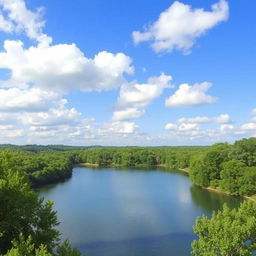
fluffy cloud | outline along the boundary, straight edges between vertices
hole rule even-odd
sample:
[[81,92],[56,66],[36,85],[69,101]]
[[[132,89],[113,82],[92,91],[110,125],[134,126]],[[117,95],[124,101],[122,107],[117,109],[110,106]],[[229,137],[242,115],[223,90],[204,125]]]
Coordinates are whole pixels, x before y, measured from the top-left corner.
[[143,116],[145,112],[144,110],[140,110],[136,108],[132,107],[128,107],[128,108],[121,110],[114,111],[112,119],[115,121],[126,120],[132,119],[136,119],[141,117]]
[[[192,118],[182,118],[178,119],[175,123],[167,123],[164,128],[168,131],[170,131],[173,136],[179,137],[182,139],[193,140],[203,138],[206,140],[211,140],[220,141],[226,140],[225,136],[242,134],[240,130],[233,125],[229,124],[232,120],[228,114],[222,114],[215,117],[205,117],[200,116]],[[207,124],[216,124],[215,128],[209,129],[204,129],[202,126]]]
[[223,123],[221,124],[230,123],[231,121],[231,119],[229,115],[227,114],[221,114],[221,115],[214,117],[210,117],[200,116],[193,118],[181,118],[176,121],[179,123],[193,123],[198,124],[215,123]]
[[250,123],[246,123],[241,126],[241,130],[254,131],[256,131],[256,123],[252,122],[248,122]]
[[97,91],[113,89],[118,87],[124,83],[123,73],[131,74],[133,71],[130,58],[122,53],[113,54],[105,51],[99,53],[92,59],[86,58],[82,52],[77,48],[75,44],[62,44],[45,47],[31,47],[25,50],[21,41],[5,41],[4,46],[5,51],[0,53],[0,68],[6,68],[11,70],[12,75],[10,79],[13,81],[14,85],[28,83],[40,88],[63,91],[71,88],[86,91],[98,90]]
[[44,112],[31,113],[27,113],[21,117],[21,121],[22,120],[24,124],[26,124],[34,126],[51,126],[62,125],[66,124],[73,125],[77,123],[81,114],[75,109],[73,108],[69,109],[64,106],[68,102],[64,99],[57,103],[59,104],[54,108],[50,108],[48,111]]
[[0,89],[0,111],[10,112],[25,111],[31,112],[42,111],[48,109],[51,104],[51,102],[59,98],[58,94],[53,92],[47,91],[42,90],[38,88],[23,89],[15,88],[12,88],[8,89]]
[[195,43],[196,39],[221,22],[227,20],[229,11],[227,0],[221,0],[212,6],[211,11],[206,11],[202,9],[194,9],[190,6],[177,1],[174,2],[168,9],[161,13],[157,21],[146,28],[144,32],[135,31],[132,33],[135,44],[145,41],[153,41],[151,45],[156,52],[164,52],[162,51],[172,52],[174,49],[181,50],[185,53],[189,53],[191,48]]
[[132,134],[137,130],[138,126],[133,122],[116,121],[118,122],[113,122],[104,124],[102,128],[99,130],[99,134],[101,135],[105,135],[109,136],[111,133],[111,135],[116,134]]
[[24,0],[0,0],[0,7],[8,14],[6,19],[0,12],[0,30],[7,32],[24,32],[31,39],[35,40],[42,46],[47,46],[52,42],[52,38],[43,33],[42,30],[45,24],[44,20],[42,18],[42,8],[37,8],[37,12],[33,12],[27,9],[26,5]]
[[163,72],[159,77],[153,77],[149,78],[147,84],[140,84],[136,83],[130,84],[126,84],[121,87],[117,105],[117,109],[113,115],[113,120],[117,121],[124,120],[132,119],[141,117],[145,112],[144,108],[152,101],[156,98],[160,96],[164,89],[172,87],[170,83],[173,77],[165,75]]
[[172,123],[168,123],[167,125],[166,123],[165,130],[180,132],[189,131],[198,130],[199,127],[198,124],[190,123],[183,123],[179,125],[174,124]]
[[217,99],[217,98],[207,95],[206,93],[211,86],[212,86],[211,83],[207,82],[203,82],[203,83],[191,85],[187,84],[181,84],[178,89],[173,95],[166,99],[165,104],[168,107],[176,107],[191,106],[207,104],[214,103]]
[[[6,40],[0,55],[0,69],[9,70],[9,78],[0,81],[0,129],[5,138],[14,138],[22,135],[25,143],[48,143],[57,142],[62,143],[69,138],[70,142],[80,143],[89,140],[101,138],[109,138],[109,133],[117,137],[135,133],[138,127],[134,122],[122,122],[98,123],[92,119],[84,119],[76,109],[67,107],[67,100],[62,97],[71,89],[76,89],[88,92],[93,91],[101,91],[115,89],[127,83],[124,74],[133,74],[134,70],[131,58],[122,53],[112,53],[104,51],[98,53],[93,58],[89,58],[74,44],[65,44],[51,45],[52,39],[43,32],[44,22],[41,16],[42,8],[34,12],[27,9],[24,0],[0,0],[0,30],[9,33],[24,33],[39,44],[35,46],[25,47],[22,41]],[[128,109],[129,115],[140,115],[143,110],[137,112],[132,109]],[[116,116],[122,116],[128,114],[120,112]],[[146,101],[151,101],[149,94]],[[157,81],[162,84],[161,78]]]
[[220,131],[224,133],[228,132],[227,133],[234,131],[235,129],[234,125],[228,124],[222,124],[220,127]]

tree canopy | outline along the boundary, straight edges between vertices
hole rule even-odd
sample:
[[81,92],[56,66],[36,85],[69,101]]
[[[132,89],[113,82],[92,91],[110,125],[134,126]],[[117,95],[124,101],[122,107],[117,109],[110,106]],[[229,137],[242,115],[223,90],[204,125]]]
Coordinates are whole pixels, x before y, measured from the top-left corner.
[[192,254],[196,256],[253,256],[256,252],[256,204],[251,202],[245,202],[237,209],[229,209],[225,204],[222,211],[214,212],[211,218],[207,218],[206,216],[197,219],[194,227],[194,231],[199,239],[192,242]]

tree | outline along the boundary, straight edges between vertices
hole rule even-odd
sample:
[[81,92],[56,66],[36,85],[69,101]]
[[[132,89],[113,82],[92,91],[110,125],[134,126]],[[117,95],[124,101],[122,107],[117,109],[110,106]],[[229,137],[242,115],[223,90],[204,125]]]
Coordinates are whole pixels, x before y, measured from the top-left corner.
[[26,175],[14,169],[10,160],[9,155],[7,152],[1,155],[0,162],[0,242],[0,253],[6,252],[11,246],[11,241],[18,238],[21,233],[27,238],[31,235],[34,243],[38,246],[41,244],[45,244],[50,251],[57,245],[60,233],[55,229],[58,224],[56,212],[52,210],[52,202],[48,202],[44,203],[30,187]]
[[196,256],[252,256],[256,249],[256,203],[245,201],[247,202],[242,203],[238,209],[229,209],[225,204],[222,211],[214,212],[210,219],[205,216],[197,219],[194,228],[194,232],[198,235],[199,239],[192,242],[192,254]]
[[206,168],[201,156],[197,156],[192,159],[190,165],[190,169],[189,176],[192,182],[197,185],[200,186],[209,186],[210,182],[208,174],[205,171]]
[[36,248],[35,244],[34,244],[31,236],[29,236],[26,240],[23,235],[19,235],[19,241],[15,240],[12,242],[13,246],[6,254],[1,256],[81,256],[81,253],[76,249],[71,247],[67,239],[62,244],[57,247],[56,252],[57,253],[51,253],[47,250],[47,246],[41,244],[38,249]]
[[253,138],[243,139],[235,142],[235,143],[233,147],[232,154],[232,158],[243,162],[248,166],[255,166],[256,164],[256,139],[255,137],[251,137]]
[[222,188],[227,191],[228,191],[233,195],[239,195],[240,193],[240,185],[241,187],[240,177],[242,177],[246,166],[244,163],[237,160],[233,160],[223,163],[223,169],[221,172],[221,179],[222,179],[220,183]]

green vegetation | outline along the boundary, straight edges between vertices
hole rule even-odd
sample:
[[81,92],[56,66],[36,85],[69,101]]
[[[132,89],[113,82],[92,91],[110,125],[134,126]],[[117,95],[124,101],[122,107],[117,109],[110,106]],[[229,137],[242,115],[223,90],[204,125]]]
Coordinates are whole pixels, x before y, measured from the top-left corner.
[[255,255],[256,249],[256,204],[248,201],[241,204],[240,208],[231,210],[225,204],[222,211],[214,212],[210,220],[206,217],[198,218],[194,227],[194,232],[198,235],[199,239],[192,242],[192,254],[198,256],[217,256],[215,255],[224,256],[250,256]]
[[190,160],[193,155],[199,152],[205,151],[209,147],[120,147],[106,147],[102,148],[96,148],[85,150],[79,152],[79,160],[85,163],[97,164],[98,166],[111,167],[145,167],[160,166],[172,168],[185,168],[189,167]]
[[42,244],[41,244],[38,249],[33,242],[33,241],[30,235],[26,240],[25,240],[23,236],[21,234],[18,241],[15,240],[12,242],[13,246],[6,254],[0,256],[81,256],[81,253],[76,249],[71,247],[68,241],[67,240],[56,248],[56,253],[51,253],[47,248],[47,246]]
[[[52,209],[53,202],[48,201],[44,203],[30,187],[28,176],[20,170],[17,170],[17,165],[14,160],[13,155],[7,152],[2,152],[0,160],[0,245],[0,253],[7,253],[8,256],[28,256],[32,255],[43,256],[53,255],[53,249],[57,247],[59,248],[56,255],[63,256],[67,255],[74,256],[80,255],[66,243],[59,246],[60,234],[55,227],[58,225],[56,214]],[[74,254],[65,254],[65,250],[73,250]]]
[[25,172],[27,175],[33,186],[38,186],[56,182],[62,180],[71,176],[73,166],[76,162],[75,158],[72,154],[62,153],[54,152],[56,153],[40,153],[38,154],[30,152],[20,151],[15,150],[9,151],[3,150],[0,154],[0,160],[8,157],[8,161],[13,164],[13,168],[21,173]]
[[56,182],[68,178],[72,175],[72,169],[74,164],[83,163],[94,166],[103,167],[160,167],[184,169],[189,170],[189,176],[193,183],[199,186],[216,188],[216,189],[227,192],[233,195],[241,195],[252,196],[256,194],[256,138],[251,138],[238,141],[233,145],[225,143],[219,143],[209,147],[131,147],[75,147],[58,145],[46,146],[40,146],[32,145],[22,146],[2,145],[2,153],[8,150],[11,160],[15,165],[17,170],[27,173],[30,181],[34,187]]
[[256,194],[256,138],[238,140],[233,146],[226,143],[215,144],[207,150],[201,154],[194,156],[190,164],[190,170],[189,174],[191,179],[194,184],[205,187],[213,187],[228,192],[232,195],[241,195],[252,196]]

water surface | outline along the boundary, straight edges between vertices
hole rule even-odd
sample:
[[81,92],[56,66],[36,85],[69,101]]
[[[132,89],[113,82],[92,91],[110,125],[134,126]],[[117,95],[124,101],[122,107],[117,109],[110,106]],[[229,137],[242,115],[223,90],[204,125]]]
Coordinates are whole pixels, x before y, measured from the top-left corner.
[[207,191],[192,185],[189,179],[185,174],[173,171],[142,170],[95,169],[80,167],[74,168],[73,177],[64,182],[42,188],[38,192],[46,199],[55,201],[55,209],[58,213],[58,217],[61,222],[59,228],[65,238],[69,238],[73,246],[77,247],[88,256],[190,256],[190,243],[195,238],[192,229],[196,217],[204,214],[210,216],[213,210],[217,210],[222,208],[223,203],[227,203],[231,207],[237,207],[241,201],[240,199]]

